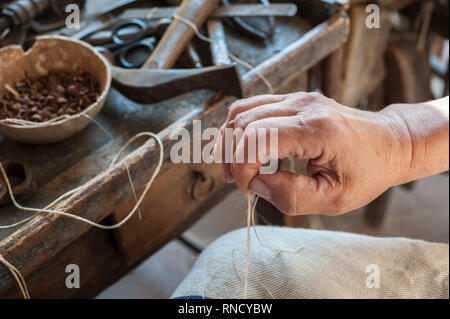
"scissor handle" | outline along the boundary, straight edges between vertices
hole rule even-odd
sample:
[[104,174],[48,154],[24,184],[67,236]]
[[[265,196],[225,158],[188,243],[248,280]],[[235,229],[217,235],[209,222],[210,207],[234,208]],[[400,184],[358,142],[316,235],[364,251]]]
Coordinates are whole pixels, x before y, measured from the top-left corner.
[[[111,30],[112,36],[111,38],[114,43],[118,45],[126,45],[137,41],[145,37],[147,30],[147,26],[146,22],[140,19],[129,19],[131,20],[126,20],[115,25],[113,27]],[[139,31],[133,36],[124,40],[120,38],[119,31],[131,26],[135,26],[139,28]]]
[[[129,68],[140,68],[145,62],[154,50],[154,45],[155,39],[154,37],[150,37],[137,42],[135,42],[125,46],[114,52],[116,58],[122,67]],[[147,55],[143,55],[143,58],[135,62],[131,62],[127,59],[127,55],[132,51],[141,48],[147,49],[148,53]]]

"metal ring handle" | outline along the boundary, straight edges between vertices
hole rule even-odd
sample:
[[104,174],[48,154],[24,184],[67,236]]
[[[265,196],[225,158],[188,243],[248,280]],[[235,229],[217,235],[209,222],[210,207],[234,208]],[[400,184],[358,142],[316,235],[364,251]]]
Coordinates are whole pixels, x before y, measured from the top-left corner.
[[[147,28],[147,24],[143,20],[139,19],[132,19],[119,23],[112,28],[111,30],[112,36],[111,38],[114,43],[118,45],[124,45],[132,43],[137,41],[145,36]],[[119,31],[130,26],[137,26],[140,30],[136,35],[125,40],[122,40],[119,36]]]
[[[142,66],[153,51],[154,50],[154,46],[150,41],[146,40],[143,40],[138,42],[129,45],[115,52],[118,58],[121,65],[126,68],[138,68]],[[127,59],[127,55],[133,50],[134,50],[139,48],[146,48],[148,51],[148,55],[146,55],[139,61],[135,62],[131,62]]]

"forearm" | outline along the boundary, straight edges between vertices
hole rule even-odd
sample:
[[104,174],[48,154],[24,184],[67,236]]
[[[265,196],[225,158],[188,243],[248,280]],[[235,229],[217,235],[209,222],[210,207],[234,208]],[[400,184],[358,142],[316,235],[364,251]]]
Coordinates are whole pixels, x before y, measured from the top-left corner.
[[389,116],[394,120],[395,126],[395,133],[400,143],[401,157],[405,164],[398,182],[403,183],[443,172],[449,170],[449,99],[447,97],[442,99],[418,104],[394,104],[384,109],[379,113]]

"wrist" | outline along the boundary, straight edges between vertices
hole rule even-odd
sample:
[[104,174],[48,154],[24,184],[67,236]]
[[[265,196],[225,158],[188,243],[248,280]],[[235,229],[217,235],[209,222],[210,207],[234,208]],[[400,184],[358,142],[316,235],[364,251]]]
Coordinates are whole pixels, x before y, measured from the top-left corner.
[[417,168],[420,156],[417,156],[416,151],[415,140],[412,129],[405,115],[401,105],[393,104],[378,112],[383,128],[386,133],[386,147],[391,163],[393,170],[391,175],[393,179],[391,184],[393,186],[403,184],[415,179],[415,172]]

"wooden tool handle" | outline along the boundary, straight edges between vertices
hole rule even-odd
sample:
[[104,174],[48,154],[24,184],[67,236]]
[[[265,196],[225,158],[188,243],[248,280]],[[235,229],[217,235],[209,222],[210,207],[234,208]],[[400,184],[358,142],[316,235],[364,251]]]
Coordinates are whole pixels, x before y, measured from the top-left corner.
[[[145,63],[142,68],[153,69],[169,69],[174,65],[184,50],[195,34],[195,30],[184,22],[174,19],[167,30],[150,57]],[[181,17],[190,21],[198,28],[201,26],[213,11],[219,0],[183,0],[183,1],[177,13]]]

